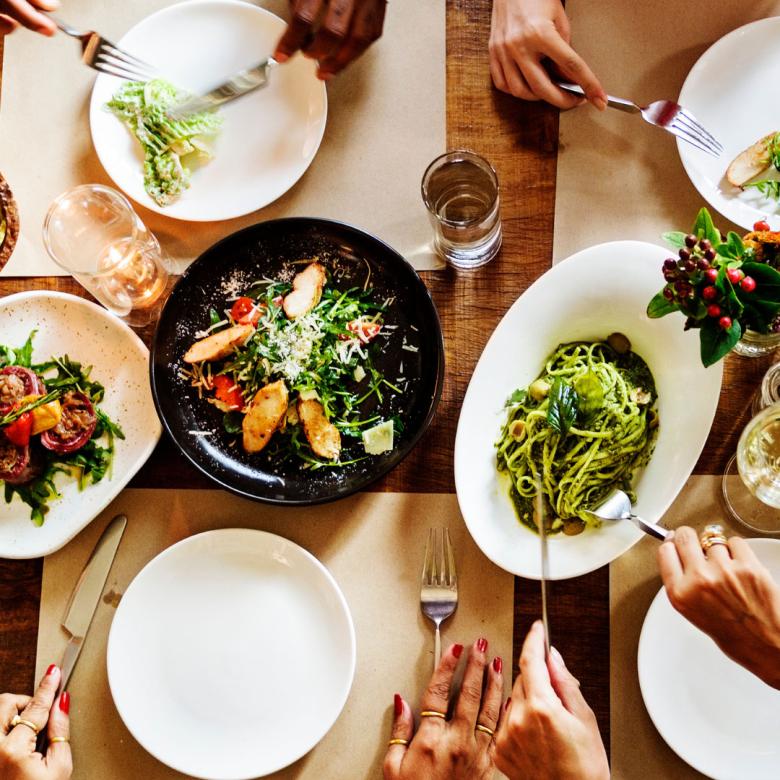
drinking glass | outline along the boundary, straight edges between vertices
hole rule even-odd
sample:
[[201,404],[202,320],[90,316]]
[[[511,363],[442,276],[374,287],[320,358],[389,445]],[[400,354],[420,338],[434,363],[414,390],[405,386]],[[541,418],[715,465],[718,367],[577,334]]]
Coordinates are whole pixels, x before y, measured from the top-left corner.
[[502,238],[499,204],[499,185],[495,170],[485,159],[470,151],[458,150],[446,153],[435,159],[427,168],[422,179],[422,194],[434,231],[434,243],[437,251],[451,265],[460,269],[473,269],[490,262],[500,250]]
[[52,204],[44,220],[43,239],[48,253],[59,266],[67,271],[105,307],[133,327],[142,327],[153,321],[159,313],[163,294],[168,285],[169,275],[159,242],[135,213],[128,200],[116,190],[105,186],[89,184],[76,187],[60,195]]

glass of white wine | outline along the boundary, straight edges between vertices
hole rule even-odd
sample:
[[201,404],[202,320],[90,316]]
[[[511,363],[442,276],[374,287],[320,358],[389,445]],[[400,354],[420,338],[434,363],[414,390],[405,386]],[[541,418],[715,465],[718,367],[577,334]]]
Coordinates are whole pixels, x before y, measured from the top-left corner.
[[133,327],[142,327],[157,319],[170,278],[163,253],[158,241],[139,218],[126,198],[114,189],[101,185],[89,184],[79,186],[60,195],[52,204],[45,218],[43,229],[44,245],[55,263],[67,271],[105,307]]

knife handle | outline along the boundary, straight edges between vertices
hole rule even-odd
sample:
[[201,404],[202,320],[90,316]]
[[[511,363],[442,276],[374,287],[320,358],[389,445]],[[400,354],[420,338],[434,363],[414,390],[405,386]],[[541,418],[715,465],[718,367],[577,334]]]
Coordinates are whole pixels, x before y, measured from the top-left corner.
[[670,532],[657,524],[643,520],[642,518],[632,514],[630,518],[643,532],[659,540],[664,541],[668,538]]
[[[66,648],[60,665],[61,673],[61,680],[55,698],[61,695],[68,683],[76,662],[80,653],[83,640],[75,637],[71,637]],[[47,731],[47,727],[39,732],[36,742],[36,751],[45,756],[49,744]]]

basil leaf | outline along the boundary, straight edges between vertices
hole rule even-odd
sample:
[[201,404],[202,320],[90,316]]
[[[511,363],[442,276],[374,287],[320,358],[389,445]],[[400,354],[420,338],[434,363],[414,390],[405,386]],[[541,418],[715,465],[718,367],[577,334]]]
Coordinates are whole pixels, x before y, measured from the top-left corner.
[[576,419],[578,408],[578,396],[574,388],[559,378],[556,378],[550,392],[547,416],[547,423],[564,438]]
[[516,389],[508,398],[505,404],[505,407],[508,407],[523,403],[527,396],[527,391],[523,389]]
[[664,297],[663,292],[659,292],[652,298],[647,307],[646,313],[649,318],[654,319],[663,317],[671,313],[679,310],[679,306],[675,303],[669,301]]
[[242,425],[244,416],[241,412],[231,411],[224,414],[223,419],[223,426],[226,432],[232,434],[238,434],[242,432]]
[[685,239],[687,234],[681,231],[672,231],[670,232],[666,232],[662,234],[662,238],[671,246],[677,249],[684,248],[685,246]]
[[723,358],[736,344],[742,335],[742,331],[739,321],[735,320],[729,330],[723,330],[713,318],[704,322],[700,330],[700,352],[703,365],[709,367]]

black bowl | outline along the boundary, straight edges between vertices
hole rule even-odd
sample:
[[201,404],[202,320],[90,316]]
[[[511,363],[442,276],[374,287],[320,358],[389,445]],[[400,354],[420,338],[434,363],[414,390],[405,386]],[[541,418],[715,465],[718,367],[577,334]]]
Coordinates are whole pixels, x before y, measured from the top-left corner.
[[[208,249],[187,269],[163,308],[151,349],[151,383],[157,412],[176,445],[195,466],[221,486],[246,497],[273,504],[308,505],[330,501],[359,491],[394,468],[411,450],[431,422],[441,394],[444,370],[444,351],[439,317],[427,289],[413,268],[388,245],[355,227],[329,220],[310,218],[290,218],[263,222],[234,233]],[[399,376],[402,363],[406,389],[378,406],[378,412],[386,416],[398,415],[404,424],[391,452],[344,466],[305,470],[295,457],[281,463],[264,453],[249,455],[222,427],[222,413],[199,395],[180,374],[183,354],[196,338],[194,334],[209,327],[209,308],[224,309],[227,296],[241,294],[250,282],[263,276],[274,278],[296,261],[316,257],[330,269],[338,290],[363,285],[370,270],[370,285],[380,300],[393,298],[384,318],[387,325],[398,325],[373,361],[390,382]],[[360,439],[352,446],[352,455],[359,454]],[[349,461],[350,451],[346,447],[341,459]],[[191,432],[210,432],[206,437]]]

